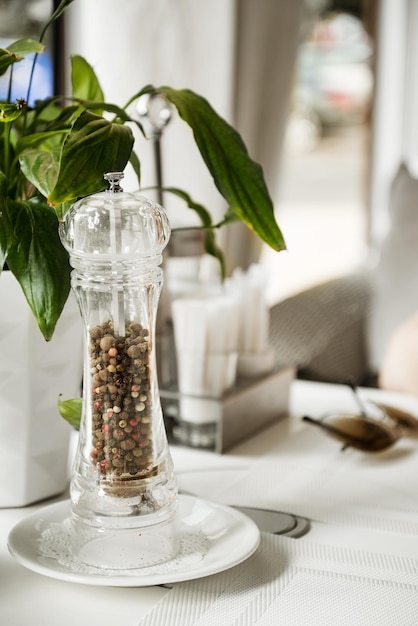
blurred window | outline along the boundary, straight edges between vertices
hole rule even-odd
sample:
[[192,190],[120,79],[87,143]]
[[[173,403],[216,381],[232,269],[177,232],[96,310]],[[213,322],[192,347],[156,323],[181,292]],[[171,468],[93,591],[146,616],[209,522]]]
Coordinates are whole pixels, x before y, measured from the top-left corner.
[[[0,0],[0,48],[7,48],[13,41],[26,37],[30,37],[38,40],[43,25],[48,19],[52,11],[52,0]],[[36,99],[42,99],[53,94],[54,86],[53,55],[51,34],[45,39],[46,49],[42,54],[38,55],[33,78],[30,101],[32,105]],[[28,55],[25,59],[13,65],[13,90],[10,98],[12,102],[19,98],[27,98],[28,86],[33,63],[34,55]],[[0,77],[0,100],[7,100],[8,94],[10,69]]]
[[373,75],[372,66],[373,48],[360,20],[350,14],[334,13],[319,18],[300,47],[296,68],[278,189],[275,200],[277,219],[284,233],[288,251],[276,253],[265,247],[260,260],[270,269],[270,301],[275,302],[312,285],[358,269],[365,259],[367,251],[366,173],[369,126],[368,122],[373,88]]

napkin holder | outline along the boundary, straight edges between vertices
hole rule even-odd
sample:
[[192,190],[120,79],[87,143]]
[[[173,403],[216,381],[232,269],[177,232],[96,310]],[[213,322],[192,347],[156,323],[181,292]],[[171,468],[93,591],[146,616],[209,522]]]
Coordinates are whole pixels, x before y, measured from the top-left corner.
[[[288,413],[290,385],[295,376],[295,368],[281,368],[261,377],[251,378],[239,377],[234,386],[220,398],[203,397],[180,394],[177,389],[160,388],[161,401],[169,443],[211,450],[222,454],[242,441],[254,435],[284,417]],[[206,419],[193,421],[182,419],[181,408],[186,401],[189,409],[195,405],[197,416],[204,414]]]

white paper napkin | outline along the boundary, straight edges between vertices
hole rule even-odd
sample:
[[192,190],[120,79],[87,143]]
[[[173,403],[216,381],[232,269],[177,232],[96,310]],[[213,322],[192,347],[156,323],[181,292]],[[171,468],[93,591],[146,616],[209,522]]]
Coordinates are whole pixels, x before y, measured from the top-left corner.
[[259,264],[252,264],[245,273],[241,268],[236,268],[226,283],[226,291],[234,296],[239,308],[238,323],[238,360],[237,367],[238,375],[245,377],[259,376],[273,370],[275,356],[269,345],[269,332],[270,318],[266,292],[268,277],[265,267]]
[[235,626],[270,626],[278,624],[289,626],[398,626],[410,626],[417,623],[418,609],[418,560],[357,551],[262,533],[261,545],[255,554],[242,564],[222,573],[194,581],[176,584],[148,615],[140,621],[138,626]]
[[[176,348],[179,392],[186,395],[218,398],[235,383],[236,374],[238,333],[237,322],[238,309],[236,299],[222,293],[211,297],[180,298],[172,302],[173,324]],[[188,412],[186,406],[181,408],[181,415],[184,420],[202,422],[197,410],[195,406]]]

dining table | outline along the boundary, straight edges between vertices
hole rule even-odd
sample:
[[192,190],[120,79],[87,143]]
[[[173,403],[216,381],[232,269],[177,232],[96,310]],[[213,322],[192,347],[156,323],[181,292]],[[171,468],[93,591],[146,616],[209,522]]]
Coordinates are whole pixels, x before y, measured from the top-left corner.
[[[86,576],[57,576],[57,569],[22,559],[15,548],[18,534],[24,543],[25,520],[41,519],[47,507],[68,507],[69,492],[22,508],[0,508],[0,625],[17,626],[208,626],[212,625],[283,626],[409,626],[418,625],[418,434],[406,430],[390,448],[379,452],[365,452],[340,442],[301,418],[306,415],[318,420],[331,413],[359,413],[359,403],[372,409],[376,402],[394,406],[418,417],[418,397],[376,388],[359,387],[357,396],[348,385],[294,379],[290,385],[288,412],[223,454],[206,449],[170,444],[182,504],[205,503],[220,514],[235,510],[242,527],[214,547],[209,541],[205,548],[195,547],[179,565],[180,575],[146,578],[123,581],[121,576],[97,583]],[[246,541],[247,508],[281,512],[302,528],[301,532],[257,530],[257,543]],[[212,549],[212,569],[205,570],[205,561]]]

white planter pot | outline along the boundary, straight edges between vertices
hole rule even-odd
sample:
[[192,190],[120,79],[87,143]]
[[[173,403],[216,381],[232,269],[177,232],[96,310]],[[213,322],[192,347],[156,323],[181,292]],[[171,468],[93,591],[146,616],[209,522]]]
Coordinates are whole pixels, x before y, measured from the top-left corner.
[[75,300],[71,294],[51,341],[45,341],[36,323],[18,284],[11,272],[3,271],[0,278],[0,421],[1,424],[0,455],[2,462],[2,470],[0,474],[0,507],[19,507],[63,492],[68,485],[68,459],[69,443],[72,429],[59,415],[57,407],[59,393],[66,399],[81,395],[82,349],[82,334],[81,319]]

